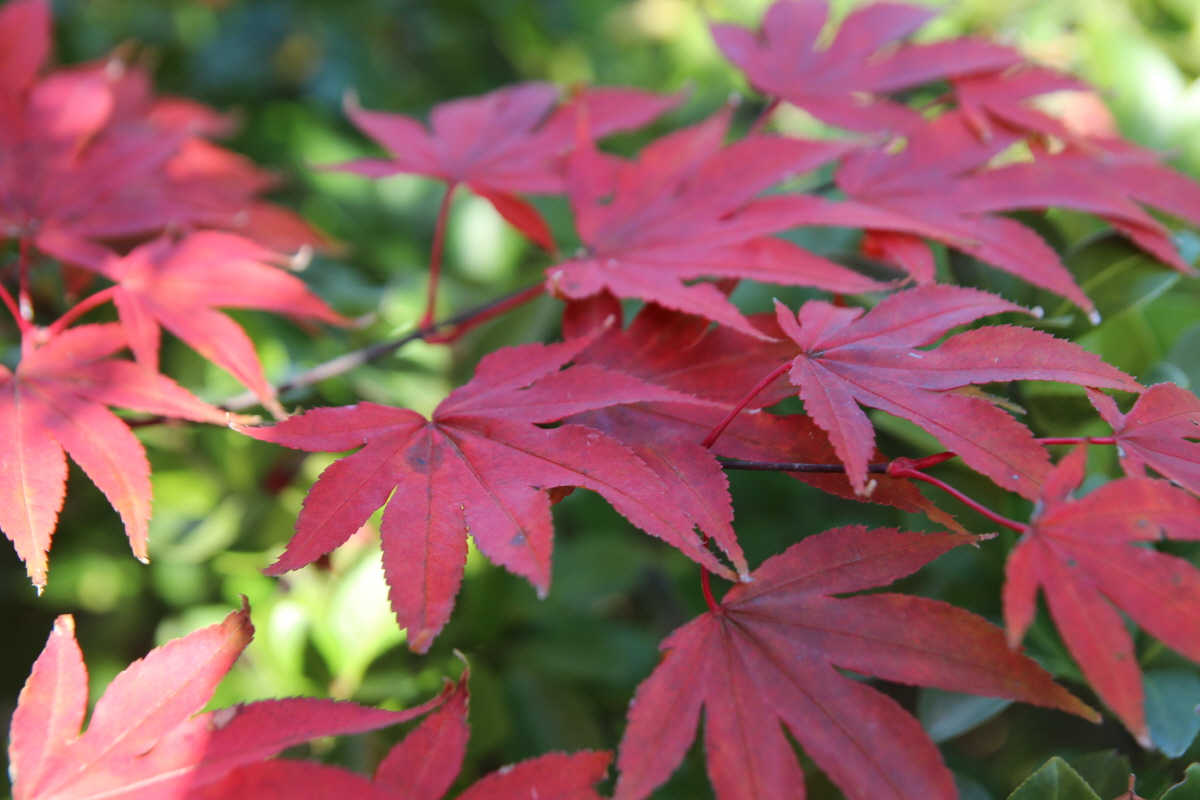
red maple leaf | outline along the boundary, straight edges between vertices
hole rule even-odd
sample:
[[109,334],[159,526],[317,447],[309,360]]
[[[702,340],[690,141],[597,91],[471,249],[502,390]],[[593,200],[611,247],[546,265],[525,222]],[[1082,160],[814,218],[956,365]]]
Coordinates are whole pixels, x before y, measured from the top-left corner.
[[883,130],[903,131],[920,124],[922,118],[914,111],[883,96],[946,78],[1005,69],[1020,62],[1020,56],[1012,49],[984,41],[961,38],[923,45],[901,43],[937,14],[932,9],[895,3],[875,3],[855,10],[844,18],[831,42],[819,44],[828,20],[828,7],[824,0],[779,0],[767,10],[759,34],[734,25],[720,24],[712,25],[713,36],[724,55],[746,74],[750,84],[767,95],[785,99],[831,125],[854,130],[877,132]]
[[[901,149],[862,147],[844,158],[834,180],[847,199],[836,203],[813,195],[773,199],[777,205],[791,204],[795,224],[840,226],[887,232],[914,240],[907,248],[923,247],[916,237],[933,239],[1071,300],[1094,316],[1094,307],[1052,248],[1038,234],[1017,221],[992,212],[1044,207],[1048,204],[1037,181],[1005,183],[1004,191],[989,191],[992,172],[1005,173],[1006,169],[986,170],[989,161],[1020,139],[1012,130],[998,130],[987,141],[980,139],[962,112],[949,112],[910,131]],[[918,255],[905,257],[892,253],[888,260],[912,270],[918,280],[932,280],[932,258]],[[1153,224],[1145,214],[1128,203],[1121,208],[1144,223]],[[883,243],[894,249],[900,245],[892,241]]]
[[1059,91],[1087,91],[1091,87],[1074,77],[1030,64],[1024,64],[1002,71],[964,76],[952,80],[956,103],[963,116],[980,137],[987,139],[994,135],[998,126],[1071,141],[1075,137],[1064,123],[1038,109],[1029,101],[1037,96]]
[[362,110],[351,97],[345,110],[357,127],[393,154],[393,159],[360,159],[336,167],[375,178],[404,173],[426,175],[453,186],[461,183],[493,203],[499,213],[525,235],[547,250],[555,249],[550,231],[538,211],[517,194],[561,194],[565,189],[562,155],[575,143],[575,118],[582,110],[596,136],[641,127],[677,104],[680,98],[624,88],[586,88],[560,106],[560,89],[550,83],[529,82],[502,88],[481,96],[452,100],[433,107],[429,127],[406,115]]
[[788,178],[811,171],[847,150],[845,144],[755,135],[723,148],[730,116],[728,109],[695,126],[672,133],[645,147],[634,162],[618,162],[597,152],[588,140],[579,143],[569,157],[569,193],[584,251],[573,258],[547,268],[549,292],[577,301],[606,291],[623,298],[636,298],[710,319],[753,336],[764,336],[710,283],[684,284],[699,277],[745,278],[785,285],[801,285],[848,293],[878,290],[882,285],[784,240],[766,236],[795,225],[789,210],[779,215],[771,202],[752,203],[758,194]]
[[960,198],[961,209],[968,213],[1051,207],[1071,208],[1101,217],[1140,248],[1181,272],[1196,275],[1196,270],[1180,255],[1171,238],[1171,231],[1143,210],[1140,204],[1158,208],[1200,226],[1200,187],[1194,181],[1162,164],[1157,154],[1117,139],[1075,137],[1074,145],[1055,154],[1034,149],[1035,160],[979,173],[971,179],[972,192]]
[[1162,383],[1150,387],[1137,401],[1127,414],[1121,414],[1115,402],[1108,396],[1089,390],[1089,396],[1099,413],[1112,427],[1123,469],[1130,476],[1144,476],[1147,466],[1195,494],[1200,493],[1200,398],[1172,383]]
[[102,797],[114,800],[153,800],[166,797],[189,797],[224,778],[230,771],[274,756],[285,749],[319,737],[361,732],[414,719],[442,701],[441,696],[420,707],[394,712],[343,702],[306,698],[261,701],[200,714],[215,689],[253,635],[248,609],[242,608],[222,621],[157,648],[115,677],[94,707],[86,731],[81,732],[88,705],[88,677],[70,616],[60,616],[25,685],[12,718],[10,750],[14,800],[79,800]]
[[[469,733],[467,722],[467,675],[466,671],[444,703],[387,754],[371,779],[342,769],[312,762],[282,761],[265,762],[238,769],[204,795],[189,800],[323,800],[341,795],[362,800],[441,800],[460,772]],[[553,753],[503,768],[485,776],[459,795],[460,800],[601,800],[593,786],[606,776],[610,753],[588,751],[572,754]]]
[[52,22],[49,4],[44,0],[12,0],[0,8],[0,117],[15,114],[22,95],[33,82],[49,55],[52,30]]
[[666,657],[636,692],[619,752],[616,800],[642,800],[669,777],[692,743],[702,707],[705,711],[705,741],[710,779],[720,800],[804,798],[804,779],[784,725],[810,758],[853,800],[949,800],[957,796],[951,774],[918,723],[893,700],[839,670],[910,684],[1026,701],[1090,717],[1095,713],[1059,686],[1033,660],[1007,650],[1001,631],[980,617],[936,600],[893,594],[871,594],[840,598],[832,596],[884,585],[913,572],[942,553],[973,538],[955,534],[918,534],[853,526],[809,537],[756,569],[753,582],[732,588],[717,609],[676,630],[662,645]]
[[1081,445],[1063,459],[1047,479],[1043,493],[1026,532],[1008,558],[1004,591],[1004,614],[1010,643],[1015,649],[1034,618],[1039,587],[1065,643],[1093,688],[1144,746],[1150,747],[1141,679],[1133,643],[1119,608],[1149,633],[1193,661],[1200,661],[1200,572],[1187,561],[1137,544],[1169,538],[1200,540],[1200,500],[1161,481],[1131,476],[1107,483],[1081,499],[1070,497],[1085,475],[1087,448]]
[[297,278],[275,265],[280,259],[277,253],[240,236],[216,231],[200,231],[176,242],[164,237],[138,247],[124,257],[110,256],[95,269],[116,283],[110,293],[137,361],[157,371],[161,325],[209,359],[230,372],[280,417],[286,416],[274,400],[275,391],[265,378],[253,344],[241,327],[214,307],[260,309],[337,324],[345,322]]
[[46,555],[64,498],[68,454],[104,493],[123,520],[134,554],[143,561],[147,558],[146,544],[151,496],[148,465],[143,446],[124,423],[104,406],[113,405],[145,412],[225,425],[228,414],[200,401],[167,378],[131,362],[107,358],[127,345],[119,325],[107,324],[75,327],[25,355],[14,372],[0,366],[0,424],[6,444],[0,451],[0,516],[0,527],[14,544],[38,590],[46,583]]
[[[564,313],[564,336],[595,335],[602,325],[598,340],[579,357],[580,363],[593,363],[720,404],[711,406],[677,403],[638,403],[587,412],[570,419],[603,431],[630,446],[673,490],[672,495],[689,510],[703,532],[718,543],[740,570],[745,566],[730,524],[734,516],[723,468],[716,455],[738,459],[828,465],[841,465],[825,434],[805,415],[780,416],[762,411],[740,413],[709,449],[699,445],[744,395],[747,387],[796,357],[796,345],[782,333],[772,315],[754,315],[750,322],[777,339],[769,343],[693,316],[646,304],[624,330],[609,319],[621,319],[621,305],[608,293],[568,305]],[[841,497],[895,506],[909,512],[924,512],[940,524],[959,529],[952,517],[933,506],[909,480],[875,475],[876,485],[869,498],[856,494],[845,475],[793,471],[794,478]],[[795,392],[783,375],[754,396],[750,408],[772,405]],[[881,463],[887,459],[877,452],[872,459]]]
[[589,364],[558,371],[589,344],[589,338],[557,345],[527,345],[492,352],[480,362],[474,378],[443,401],[428,420],[414,411],[365,403],[343,408],[316,409],[268,428],[241,428],[256,438],[310,451],[340,451],[362,446],[360,451],[329,466],[311,490],[296,524],[297,534],[268,573],[277,574],[305,565],[342,543],[387,502],[381,525],[384,561],[392,605],[414,651],[425,652],[448,618],[461,581],[468,528],[478,548],[492,561],[530,580],[543,596],[549,589],[552,536],[549,489],[568,486],[595,490],[636,525],[676,546],[703,565],[730,578],[736,577],[705,548],[693,530],[696,522],[678,505],[651,469],[626,446],[594,429],[570,424],[550,429],[539,427],[591,409],[646,400],[697,402],[694,398]]
[[926,285],[888,296],[869,312],[813,300],[805,304],[796,315],[777,303],[778,320],[783,332],[801,347],[789,371],[809,415],[828,435],[856,491],[865,491],[868,464],[874,449],[874,429],[859,404],[882,410],[917,424],[963,458],[964,462],[1002,486],[1033,499],[1049,469],[1049,457],[1027,428],[983,398],[952,391],[969,385],[1022,379],[1049,380],[1137,392],[1141,387],[1126,375],[1072,343],[1029,328],[1013,326],[989,326],[954,335],[933,349],[922,350],[955,326],[996,313],[1025,310],[994,295],[967,288]]
[[[196,226],[243,229],[266,244],[288,250],[324,243],[321,237],[294,214],[256,199],[274,182],[267,173],[225,151],[208,144],[209,158],[197,158],[204,146],[188,147],[198,136],[227,132],[230,121],[196,102],[154,95],[145,70],[117,59],[37,75],[50,48],[50,8],[40,0],[7,3],[0,18],[0,110],[0,140],[5,148],[0,163],[0,221],[8,238],[30,238],[40,250],[71,264],[89,265],[104,258],[106,241],[144,238],[170,228]],[[211,152],[225,153],[225,159],[213,159]]]

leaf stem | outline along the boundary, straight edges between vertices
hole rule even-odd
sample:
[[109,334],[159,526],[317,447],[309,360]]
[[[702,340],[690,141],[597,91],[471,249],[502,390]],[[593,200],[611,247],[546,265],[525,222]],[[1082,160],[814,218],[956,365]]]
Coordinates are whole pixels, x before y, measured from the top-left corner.
[[788,370],[793,363],[789,360],[774,370],[757,383],[733,408],[727,415],[708,435],[701,443],[701,447],[710,448],[721,434],[754,397],[773,381]]
[[111,300],[115,293],[117,286],[111,286],[86,298],[70,308],[57,320],[45,330],[48,338],[59,334],[75,321],[91,310]]
[[710,611],[716,614],[720,614],[720,607],[713,594],[712,590],[709,570],[701,565],[701,584],[703,593],[707,604]]
[[14,318],[17,324],[19,330],[23,336],[28,332],[32,326],[21,314],[17,303],[7,288],[0,284],[0,298],[7,307]]
[[[443,334],[432,332],[424,338],[426,342],[433,344],[441,344],[453,342],[467,332],[526,303],[544,293],[545,284],[540,282],[490,304],[479,313],[455,324],[454,328],[448,333]],[[432,327],[436,328],[448,325],[449,320]]]
[[444,247],[446,228],[453,195],[458,184],[453,181],[448,184],[438,211],[430,257],[430,270],[427,291],[427,301],[425,310],[418,327],[422,330],[433,325]]
[[1075,445],[1079,444],[1112,445],[1117,444],[1115,436],[1107,437],[1058,437],[1040,438],[1036,440],[1043,445]]
[[1027,529],[1025,525],[1003,516],[980,504],[957,489],[942,481],[913,468],[907,460],[899,459],[890,463],[886,472],[889,476],[919,480],[936,486],[990,520],[1019,533],[1025,533]]
[[[795,462],[765,462],[734,459],[719,459],[720,465],[725,469],[756,471],[771,471],[844,474],[846,470],[844,465]],[[867,472],[873,474],[887,474],[889,463],[868,465]]]
[[[924,473],[920,469],[937,464],[956,455],[948,452],[918,460],[898,459],[884,463],[868,465],[867,472],[871,474],[883,474],[893,477],[914,479],[937,486],[990,520],[1018,532],[1025,532],[1026,526],[992,511],[945,482]],[[845,467],[841,464],[823,464],[791,462],[762,462],[720,458],[719,462],[724,469],[808,473],[845,474]]]

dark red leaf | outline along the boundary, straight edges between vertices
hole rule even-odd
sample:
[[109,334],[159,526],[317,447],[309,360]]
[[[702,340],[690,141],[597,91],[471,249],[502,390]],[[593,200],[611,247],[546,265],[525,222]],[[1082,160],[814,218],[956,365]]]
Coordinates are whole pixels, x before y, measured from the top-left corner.
[[695,522],[673,499],[652,470],[626,446],[594,429],[570,424],[550,429],[538,427],[589,410],[638,401],[698,402],[689,396],[589,364],[559,370],[589,344],[590,338],[562,344],[524,346],[497,351],[482,359],[473,380],[451,393],[428,420],[415,412],[366,403],[340,409],[318,409],[268,428],[242,428],[249,435],[302,450],[335,451],[364,447],[328,468],[311,490],[297,522],[297,534],[269,573],[278,574],[305,565],[341,544],[387,501],[381,526],[385,565],[393,607],[414,651],[425,651],[447,620],[461,581],[468,527],[479,549],[492,561],[530,580],[543,596],[549,589],[552,530],[548,489],[573,485],[597,491],[637,526],[673,544],[713,571],[734,577],[703,545],[693,529]]
[[1033,619],[1038,588],[1044,593],[1050,611],[1067,646],[1093,688],[1144,746],[1150,747],[1141,677],[1131,638],[1118,608],[1150,633],[1195,662],[1200,659],[1200,572],[1185,560],[1137,545],[1165,538],[1200,540],[1200,500],[1161,481],[1132,477],[1115,480],[1076,500],[1069,495],[1083,480],[1086,463],[1086,446],[1069,453],[1047,479],[1044,493],[1027,531],[1009,557],[1004,590],[1004,610],[1010,645],[1017,646]]
[[637,690],[619,752],[616,800],[642,800],[669,777],[691,744],[703,707],[708,771],[720,800],[804,798],[803,775],[783,727],[851,800],[949,800],[957,796],[950,773],[917,722],[890,699],[865,684],[840,674],[839,669],[899,682],[1022,700],[1091,717],[1093,712],[1059,686],[1032,660],[1007,650],[1001,631],[981,618],[939,601],[893,594],[831,597],[884,585],[910,573],[970,537],[951,534],[921,534],[848,527],[813,536],[761,565],[752,582],[731,588],[716,613],[708,613],[673,633],[663,644],[665,659]]

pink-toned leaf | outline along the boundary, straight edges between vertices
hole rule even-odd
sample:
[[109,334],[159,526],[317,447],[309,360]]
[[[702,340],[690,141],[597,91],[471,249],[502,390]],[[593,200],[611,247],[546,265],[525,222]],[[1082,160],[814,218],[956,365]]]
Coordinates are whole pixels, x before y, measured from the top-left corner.
[[782,304],[776,309],[782,330],[802,348],[788,373],[813,420],[829,434],[831,444],[845,464],[852,484],[859,493],[865,490],[867,463],[874,446],[873,428],[860,405],[876,408],[917,424],[963,458],[966,463],[1004,487],[1033,499],[1049,470],[1048,456],[1025,427],[984,399],[951,391],[968,385],[1020,379],[1051,380],[1136,391],[1142,388],[1132,379],[1076,345],[1033,330],[1003,326],[980,328],[953,336],[934,349],[922,349],[955,326],[989,314],[1022,309],[995,296],[972,289],[930,285],[892,295],[864,315],[859,309],[838,308],[821,301],[809,301],[795,317]]
[[151,498],[149,467],[142,445],[123,422],[104,407],[108,404],[221,424],[229,416],[195,398],[168,379],[136,365],[106,357],[126,346],[119,325],[85,325],[70,329],[24,356],[15,373],[0,371],[0,424],[13,445],[0,452],[0,489],[7,501],[0,503],[0,526],[15,546],[36,586],[46,583],[46,555],[65,492],[66,454],[76,461],[103,492],[122,517],[135,555],[144,560]]
[[467,688],[468,672],[464,671],[459,681],[440,707],[430,715],[399,744],[393,748],[379,765],[374,776],[374,784],[385,787],[408,800],[439,800],[449,788],[459,773],[469,737],[467,718],[468,692]]
[[137,359],[151,368],[156,368],[160,325],[166,327],[213,362],[226,369],[264,401],[273,398],[275,392],[265,378],[252,343],[240,327],[213,307],[255,308],[333,323],[345,322],[306,288],[299,279],[272,265],[279,255],[249,240],[231,234],[209,231],[192,234],[177,244],[163,238],[135,249],[126,257],[109,259],[99,270],[117,283],[115,301]]
[[635,161],[614,165],[584,138],[569,156],[570,195],[583,248],[580,255],[547,268],[548,291],[574,301],[605,293],[639,299],[710,319],[754,337],[764,337],[712,284],[687,282],[704,277],[745,278],[785,285],[811,286],[852,294],[881,288],[877,282],[789,243],[766,236],[797,224],[790,212],[778,213],[773,198],[754,200],[760,193],[785,180],[814,169],[848,149],[842,143],[806,141],[756,135],[722,148],[730,117],[727,109],[692,127],[668,135],[647,146]]
[[779,0],[768,9],[758,34],[727,23],[712,25],[712,33],[724,55],[745,73],[750,84],[765,94],[787,100],[832,125],[860,131],[906,130],[921,124],[918,113],[886,98],[887,94],[938,80],[1005,69],[1020,62],[1019,54],[1009,48],[978,40],[957,39],[916,46],[902,42],[934,16],[930,9],[896,3],[876,3],[856,9],[844,19],[831,42],[822,41],[829,10],[824,0]]
[[46,773],[53,757],[73,742],[82,727],[87,709],[88,691],[88,678],[82,655],[74,635],[74,619],[69,615],[62,615],[56,619],[49,641],[34,665],[32,672],[21,692],[12,720],[8,755],[14,782],[33,791],[49,777]]

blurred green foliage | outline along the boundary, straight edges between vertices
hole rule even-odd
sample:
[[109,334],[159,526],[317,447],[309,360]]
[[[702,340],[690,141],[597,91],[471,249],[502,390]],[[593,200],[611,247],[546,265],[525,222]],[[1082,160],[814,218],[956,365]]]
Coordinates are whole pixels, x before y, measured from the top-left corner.
[[[461,670],[454,647],[471,660],[473,738],[462,784],[502,764],[554,749],[614,748],[633,688],[653,669],[660,638],[704,609],[694,564],[631,527],[598,498],[579,491],[558,506],[553,590],[547,600],[472,552],[456,614],[428,657],[411,656],[392,620],[379,565],[378,536],[371,525],[326,560],[275,580],[260,573],[282,549],[307,488],[333,456],[305,456],[219,429],[173,424],[139,429],[153,459],[155,502],[149,567],[130,558],[119,521],[97,490],[74,470],[52,553],[49,588],[37,599],[10,547],[0,548],[0,601],[5,657],[0,660],[0,720],[6,720],[56,613],[75,613],[95,692],[149,647],[222,617],[247,596],[258,635],[215,699],[216,706],[267,696],[325,694],[392,706],[417,703]],[[374,182],[319,167],[375,151],[339,110],[346,91],[355,90],[366,107],[423,115],[435,102],[524,79],[625,84],[690,94],[667,128],[706,114],[746,84],[722,62],[704,27],[708,17],[754,23],[767,3],[751,0],[64,0],[56,3],[60,62],[75,64],[125,47],[153,65],[161,90],[192,97],[237,115],[242,125],[228,144],[279,172],[278,200],[296,207],[340,245],[316,259],[304,276],[337,310],[363,319],[353,330],[303,329],[263,314],[240,314],[274,380],[355,348],[411,330],[423,302],[427,257],[441,189],[430,181],[402,176]],[[1124,133],[1144,145],[1173,149],[1179,166],[1200,174],[1200,4],[1190,0],[961,0],[927,30],[931,37],[976,30],[1014,42],[1039,59],[1080,72],[1104,90]],[[1076,759],[1113,748],[1129,755],[1143,795],[1154,798],[1200,756],[1192,707],[1200,698],[1198,669],[1152,642],[1142,642],[1158,753],[1143,753],[1117,725],[1092,726],[1057,714],[928,690],[888,687],[941,742],[966,798],[1003,798],[1053,755]],[[1057,301],[954,257],[943,270],[1047,309],[1046,329],[1078,340],[1141,379],[1200,387],[1200,287],[1095,230],[1093,221],[1058,214],[1053,222],[1084,288],[1096,301],[1106,321],[1092,330]],[[555,335],[557,304],[544,299],[445,348],[418,344],[285,401],[306,407],[372,400],[429,411],[491,348]],[[780,474],[731,475],[740,536],[753,565],[807,534],[849,523],[929,528],[927,520],[825,496]],[[442,303],[450,313],[537,281],[544,261],[484,203],[461,192],[454,202]],[[961,548],[901,585],[902,590],[944,598],[997,620],[1003,565],[997,550]],[[1061,435],[1106,434],[1079,391],[1032,383],[1010,392],[1035,428]],[[240,386],[178,343],[167,342],[163,369],[209,400],[239,394]],[[1075,667],[1043,614],[1026,643],[1043,664],[1086,696]],[[946,465],[946,478],[1003,513],[1022,518],[1029,508],[966,470]],[[365,770],[401,732],[356,738],[320,755]],[[693,756],[660,795],[664,797],[707,797],[702,762]],[[913,454],[929,447],[912,427],[880,417],[885,450]],[[738,299],[753,306],[784,290],[746,288]],[[569,243],[565,206],[542,205]],[[833,233],[816,235],[813,245],[834,252],[846,244]],[[988,530],[984,522],[939,496],[971,529]],[[813,772],[812,797],[836,797],[836,790]],[[1096,452],[1092,464],[1098,475],[1114,470],[1111,454]],[[1181,232],[1185,254],[1197,255],[1200,242]],[[635,148],[649,133],[616,141],[618,148]]]

